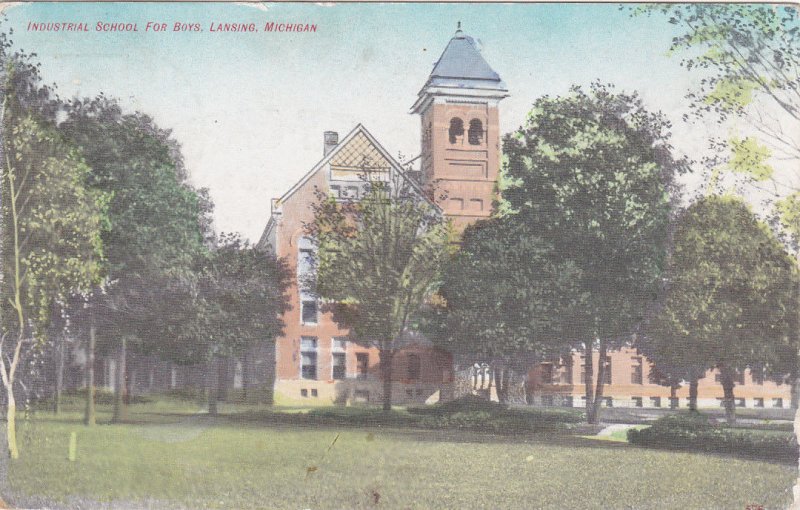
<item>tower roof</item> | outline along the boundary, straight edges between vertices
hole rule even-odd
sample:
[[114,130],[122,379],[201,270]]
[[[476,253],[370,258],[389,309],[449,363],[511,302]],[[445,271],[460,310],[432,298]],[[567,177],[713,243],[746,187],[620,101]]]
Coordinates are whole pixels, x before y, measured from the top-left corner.
[[482,56],[473,38],[463,33],[460,27],[448,43],[419,94],[419,97],[411,111],[416,113],[424,98],[433,95],[478,95],[483,96],[506,97],[508,92],[505,84],[497,73],[491,67]]
[[455,82],[463,80],[484,80],[490,82],[501,83],[500,77],[490,66],[482,56],[476,46],[474,39],[466,35],[459,29],[449,42],[436,64],[430,76],[431,80]]

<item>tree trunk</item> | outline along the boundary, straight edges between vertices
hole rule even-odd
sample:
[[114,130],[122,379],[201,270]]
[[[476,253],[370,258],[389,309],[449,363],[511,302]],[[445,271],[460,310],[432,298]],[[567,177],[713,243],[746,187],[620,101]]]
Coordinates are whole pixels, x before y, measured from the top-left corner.
[[735,424],[736,419],[735,412],[734,385],[734,377],[733,370],[727,367],[721,367],[721,381],[723,388],[723,402],[725,410],[726,419],[729,425]]
[[698,377],[694,376],[690,379],[689,392],[689,407],[690,411],[696,412],[697,410],[698,381]]
[[246,350],[242,358],[242,399],[244,403],[247,403],[248,397],[248,388],[249,380],[248,382],[249,372],[248,366],[249,362],[249,357]]
[[9,455],[11,459],[19,459],[19,454],[16,437],[16,406],[15,399],[12,388],[13,383],[6,385],[7,395],[7,442]]
[[494,372],[494,377],[498,401],[503,404],[507,403],[507,392],[506,369],[502,367],[495,367]]
[[55,384],[53,400],[53,411],[56,415],[60,414],[61,408],[61,397],[63,385],[63,379],[65,360],[64,345],[66,340],[64,331],[59,336],[59,343],[57,347],[57,354],[55,380]]
[[230,358],[225,357],[218,360],[217,368],[218,372],[217,379],[217,397],[218,401],[225,402],[227,401],[228,393],[229,372]]
[[208,413],[213,416],[218,415],[218,372],[216,356],[212,355],[209,360],[206,379],[207,383],[206,391],[208,400]]
[[674,409],[679,407],[679,403],[677,399],[677,394],[678,384],[674,383],[670,385],[670,409]]
[[585,391],[587,420],[590,424],[593,411],[593,375],[593,351],[592,342],[591,341],[584,343],[584,349],[585,363],[584,367]]
[[387,349],[381,349],[380,354],[380,359],[383,383],[383,411],[387,412],[392,410],[392,368],[393,354],[391,350]]
[[595,396],[588,422],[591,424],[595,424],[599,423],[600,415],[600,408],[602,404],[604,387],[604,381],[607,368],[606,358],[607,356],[607,345],[605,340],[601,339],[599,348],[598,371]]
[[84,420],[84,424],[88,426],[94,426],[96,423],[95,400],[95,347],[96,343],[95,334],[95,324],[91,323],[89,333],[89,341],[86,365],[87,383],[87,393]]
[[120,345],[118,349],[118,364],[116,372],[116,376],[115,389],[116,391],[113,410],[112,423],[121,423],[127,420],[127,404],[126,363],[126,354],[127,356],[126,336],[121,336]]

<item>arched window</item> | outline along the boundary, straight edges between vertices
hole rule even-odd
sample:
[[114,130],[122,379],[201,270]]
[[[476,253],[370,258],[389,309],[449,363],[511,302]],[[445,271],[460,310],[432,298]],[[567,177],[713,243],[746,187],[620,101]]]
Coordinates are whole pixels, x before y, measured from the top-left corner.
[[469,124],[468,139],[469,144],[474,145],[480,145],[483,140],[483,126],[481,120],[477,119],[472,119]]
[[449,135],[449,140],[451,144],[455,144],[458,138],[463,136],[464,132],[464,125],[462,119],[455,117],[450,120]]

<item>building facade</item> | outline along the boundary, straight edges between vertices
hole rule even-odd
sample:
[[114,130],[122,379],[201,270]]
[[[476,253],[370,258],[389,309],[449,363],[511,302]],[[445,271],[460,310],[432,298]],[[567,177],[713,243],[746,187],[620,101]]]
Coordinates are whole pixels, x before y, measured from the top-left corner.
[[[510,94],[504,82],[482,56],[473,40],[459,29],[450,40],[418,94],[410,112],[420,117],[420,151],[418,171],[400,165],[362,125],[357,126],[340,141],[337,132],[324,132],[322,159],[283,196],[272,201],[271,216],[258,245],[285,259],[298,278],[289,290],[291,309],[284,314],[285,334],[277,339],[268,364],[274,367],[274,386],[275,402],[320,404],[380,401],[382,394],[378,351],[348,341],[346,332],[327,313],[323,313],[317,300],[302,288],[303,275],[312,265],[314,244],[306,236],[303,225],[313,220],[312,204],[318,199],[318,191],[343,199],[358,199],[363,190],[362,174],[366,166],[377,173],[406,179],[432,199],[459,232],[472,223],[490,216],[496,196],[501,154],[499,116],[500,102]],[[454,374],[470,372],[473,361],[465,359],[454,365],[452,355],[435,348],[423,338],[410,336],[393,360],[393,400],[399,403],[422,403],[446,399],[469,385],[454,385]],[[649,361],[634,349],[626,348],[608,353],[605,405],[618,407],[681,408],[688,407],[688,383],[674,388],[657,384]],[[559,361],[536,364],[527,374],[525,390],[529,404],[582,407],[585,403],[582,353],[573,353]],[[736,396],[739,407],[786,408],[791,402],[790,385],[767,381],[748,370],[737,382]],[[698,406],[720,407],[723,394],[718,372],[711,370],[698,383]],[[600,361],[594,352],[594,367]]]
[[[684,409],[689,407],[689,383],[683,381],[673,388],[659,383],[659,376],[649,360],[633,348],[627,347],[608,353],[606,360],[606,375],[603,401],[606,407],[659,408]],[[527,391],[530,401],[535,404],[551,406],[585,407],[585,357],[583,353],[574,352],[556,362],[545,362],[532,367],[527,376]],[[780,409],[789,408],[791,404],[791,384],[778,384],[765,378],[761,372],[748,369],[739,374],[734,390],[736,407],[762,409]],[[699,408],[720,408],[723,402],[723,391],[718,370],[709,370],[698,381],[697,404]],[[593,352],[594,377],[592,383],[596,384],[599,353]]]

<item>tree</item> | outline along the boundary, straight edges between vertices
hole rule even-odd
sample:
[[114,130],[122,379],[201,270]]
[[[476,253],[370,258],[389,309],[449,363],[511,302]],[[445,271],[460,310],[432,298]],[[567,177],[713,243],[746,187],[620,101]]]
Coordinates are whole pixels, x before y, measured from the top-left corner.
[[162,306],[162,299],[183,285],[189,285],[207,251],[211,236],[210,219],[211,205],[204,190],[195,190],[188,182],[179,147],[168,130],[161,129],[148,117],[140,113],[124,114],[116,101],[101,95],[94,99],[74,100],[65,105],[66,117],[59,127],[66,137],[79,147],[92,170],[89,179],[89,187],[112,195],[108,208],[108,224],[102,235],[106,256],[107,283],[95,293],[91,306],[95,311],[86,317],[97,317],[98,349],[116,349],[118,357],[114,421],[124,421],[126,412],[126,352],[131,347],[142,348],[142,343],[170,337],[155,328],[170,321],[171,310]]
[[[7,397],[7,437],[9,453],[12,458],[19,458],[15,428],[16,405],[14,387],[23,347],[28,342],[44,337],[54,306],[65,303],[72,293],[86,292],[100,280],[102,269],[102,246],[100,231],[105,199],[104,194],[86,189],[84,185],[89,169],[79,155],[48,122],[33,115],[25,115],[14,89],[5,88],[0,116],[4,134],[2,142],[2,238],[7,242],[2,251],[2,320],[3,335],[0,348],[10,347],[0,361],[0,373]],[[8,81],[12,81],[18,62],[5,63]]]
[[450,352],[467,354],[476,361],[489,364],[494,374],[498,399],[503,403],[507,402],[510,371],[526,373],[533,359],[557,355],[569,348],[569,339],[575,335],[569,328],[574,322],[575,301],[580,299],[579,291],[569,287],[578,279],[576,267],[568,260],[560,259],[551,245],[537,236],[529,226],[514,216],[502,216],[478,222],[468,227],[463,234],[460,249],[445,263],[438,300],[433,300],[423,323],[423,331],[439,345]]
[[674,236],[674,249],[670,259],[668,274],[669,285],[662,309],[653,318],[643,342],[648,352],[655,352],[671,366],[681,370],[676,375],[690,374],[716,367],[720,371],[727,419],[732,423],[735,419],[734,387],[737,376],[747,368],[761,368],[780,362],[780,351],[793,327],[797,298],[794,291],[798,276],[796,268],[781,244],[767,226],[758,220],[740,198],[711,196],[694,203],[680,216]]
[[[504,138],[505,207],[553,247],[553,253],[561,260],[569,260],[575,268],[576,281],[568,287],[578,289],[574,299],[581,302],[581,313],[575,313],[573,328],[583,341],[585,353],[587,415],[591,423],[597,421],[599,404],[602,398],[608,348],[629,341],[661,289],[661,272],[665,263],[674,176],[685,169],[685,161],[672,159],[669,141],[669,124],[662,115],[647,112],[636,94],[613,93],[612,87],[594,84],[588,93],[576,86],[564,97],[542,97],[535,102],[525,125]],[[596,388],[592,389],[593,371],[592,351],[597,341],[600,358]]]
[[363,197],[360,201],[339,201],[323,195],[314,207],[314,221],[306,227],[317,246],[316,280],[309,285],[319,296],[332,302],[327,308],[334,310],[334,320],[350,328],[350,339],[363,345],[375,347],[379,350],[383,388],[383,410],[391,411],[392,361],[403,334],[414,316],[437,285],[441,266],[447,254],[449,243],[449,228],[438,209],[401,175],[392,175],[387,182],[365,177]]
[[209,366],[208,402],[210,414],[216,414],[220,391],[217,363],[218,359],[242,354],[255,343],[272,339],[281,334],[284,325],[281,318],[289,305],[286,293],[290,282],[289,274],[284,261],[277,259],[270,253],[258,250],[235,234],[223,234],[205,262],[197,280],[197,292],[192,300],[190,296],[175,305],[184,312],[174,317],[169,328],[179,341],[173,343],[172,352],[160,354],[181,362],[206,362]]

